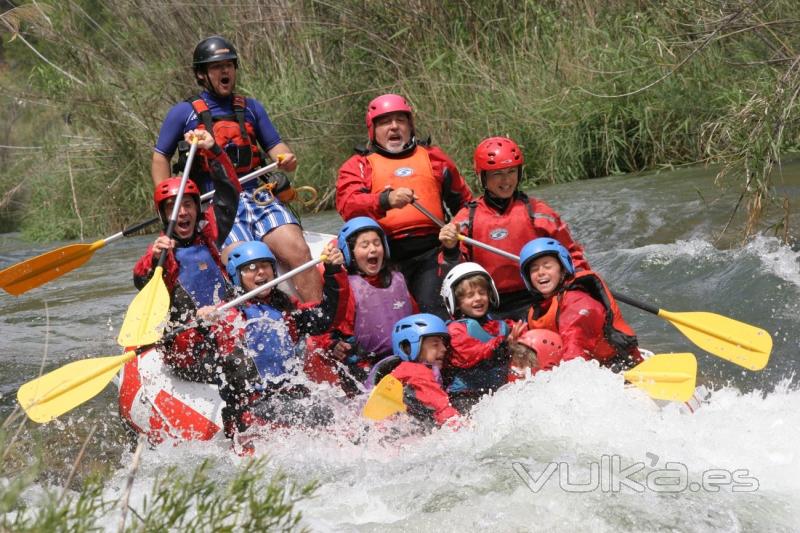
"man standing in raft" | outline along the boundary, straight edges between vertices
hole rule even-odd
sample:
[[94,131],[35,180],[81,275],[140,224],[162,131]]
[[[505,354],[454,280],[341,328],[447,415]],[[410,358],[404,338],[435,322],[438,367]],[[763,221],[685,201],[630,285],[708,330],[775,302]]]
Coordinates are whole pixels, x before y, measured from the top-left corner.
[[[170,162],[185,132],[197,128],[212,132],[217,144],[227,153],[240,177],[264,165],[267,157],[278,162],[280,168],[289,172],[294,171],[297,165],[296,157],[281,139],[261,103],[251,98],[234,93],[238,68],[238,55],[233,45],[223,37],[213,36],[203,40],[196,46],[193,56],[193,69],[196,82],[203,88],[202,93],[172,107],[164,120],[154,149],[151,174],[155,185],[170,177]],[[235,223],[225,243],[259,239],[267,244],[279,260],[293,269],[311,259],[310,251],[303,237],[299,222],[292,212],[268,193],[253,193],[259,184],[255,180],[243,186]],[[317,272],[310,270],[297,275],[294,280],[298,293],[304,301],[319,301],[322,295],[321,280]],[[204,191],[209,188],[207,160],[200,157],[199,168],[192,173],[192,177]]]
[[439,148],[416,140],[412,109],[403,97],[395,94],[385,94],[374,99],[368,105],[366,119],[369,141],[366,149],[357,149],[355,154],[343,164],[339,171],[336,189],[336,208],[345,221],[357,216],[366,216],[378,221],[388,238],[390,254],[407,281],[410,290],[422,311],[447,318],[448,314],[438,293],[441,282],[438,270],[437,256],[439,249],[438,226],[411,204],[417,202],[443,220],[447,218],[446,211],[454,215],[472,199],[470,190],[451,159]]

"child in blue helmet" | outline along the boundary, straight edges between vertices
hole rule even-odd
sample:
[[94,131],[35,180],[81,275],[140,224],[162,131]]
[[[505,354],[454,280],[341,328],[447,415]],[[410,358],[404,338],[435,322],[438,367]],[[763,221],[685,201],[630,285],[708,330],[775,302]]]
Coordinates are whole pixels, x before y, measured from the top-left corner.
[[385,375],[391,375],[400,381],[404,386],[403,397],[409,414],[427,426],[435,424],[442,425],[459,416],[459,412],[450,404],[450,400],[442,385],[441,369],[447,355],[450,336],[444,322],[437,316],[426,313],[419,313],[401,319],[394,326],[392,336],[393,356],[388,357],[377,363],[370,374],[368,386],[376,385]]
[[[279,289],[274,287],[228,312],[225,330],[228,341],[224,348],[228,354],[223,365],[224,377],[221,393],[226,402],[226,432],[230,437],[235,430],[242,431],[257,419],[283,425],[298,423],[306,425],[317,425],[326,421],[321,410],[303,408],[295,400],[302,400],[308,392],[305,388],[291,383],[291,377],[299,367],[299,360],[295,366],[295,348],[302,335],[317,335],[326,331],[343,315],[342,289],[334,278],[344,260],[341,252],[330,243],[322,253],[326,256],[324,273],[325,281],[323,299],[319,304],[302,304]],[[275,279],[276,259],[266,244],[259,241],[248,241],[238,245],[228,254],[227,271],[234,284],[243,291],[248,292]]]
[[559,241],[549,238],[538,238],[527,243],[520,252],[520,268],[523,281],[533,296],[534,301],[528,313],[528,328],[533,329],[546,329],[558,333],[563,341],[561,361],[577,358],[595,359],[605,366],[619,371],[629,368],[642,361],[637,345],[637,339],[632,329],[624,320],[611,293],[599,276],[590,270],[576,272],[569,252]]
[[384,231],[376,221],[368,217],[357,217],[345,222],[338,235],[337,246],[343,255],[346,272],[342,278],[347,287],[347,309],[344,319],[338,323],[335,331],[313,339],[309,346],[311,354],[306,367],[307,373],[318,381],[338,382],[348,394],[357,394],[360,388],[355,384],[363,382],[374,363],[392,354],[391,334],[395,321],[419,311],[402,273],[390,267],[389,248]]

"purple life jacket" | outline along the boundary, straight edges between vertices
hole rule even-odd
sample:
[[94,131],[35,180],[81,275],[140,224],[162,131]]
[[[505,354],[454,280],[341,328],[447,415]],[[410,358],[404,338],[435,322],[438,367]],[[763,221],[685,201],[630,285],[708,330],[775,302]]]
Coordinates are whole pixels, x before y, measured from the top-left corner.
[[364,352],[373,353],[379,356],[391,354],[391,342],[392,328],[397,321],[413,313],[410,294],[403,276],[400,272],[394,271],[391,275],[390,285],[385,288],[374,287],[360,275],[349,275],[348,280],[355,299],[355,312],[354,336],[358,345]]

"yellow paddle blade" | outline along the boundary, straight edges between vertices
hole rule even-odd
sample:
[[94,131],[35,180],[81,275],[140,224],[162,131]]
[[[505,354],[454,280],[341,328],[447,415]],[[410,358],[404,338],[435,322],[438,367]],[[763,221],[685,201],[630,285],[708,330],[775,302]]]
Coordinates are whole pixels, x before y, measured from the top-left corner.
[[29,290],[40,286],[86,263],[95,251],[105,245],[105,240],[99,240],[92,244],[76,244],[65,246],[29,259],[0,271],[0,286],[10,294],[17,296]]
[[170,296],[162,278],[163,267],[157,266],[148,284],[136,295],[129,307],[118,336],[118,342],[122,347],[139,346],[156,343],[161,337],[164,325],[167,320],[170,306]]
[[382,420],[398,412],[406,412],[407,408],[403,401],[403,386],[401,382],[391,375],[386,375],[372,391],[362,413],[364,417],[374,420]]
[[769,359],[773,344],[770,334],[766,330],[733,319],[709,312],[674,312],[659,310],[658,316],[668,320],[679,329],[682,333],[699,347],[706,351],[750,370],[760,370],[765,367]]
[[632,369],[624,372],[624,379],[648,393],[654,399],[683,402],[689,400],[694,393],[696,382],[697,364],[695,356],[691,353],[672,353],[655,355],[649,358]]
[[22,385],[17,394],[17,400],[30,419],[39,423],[47,422],[76,407],[100,393],[125,363],[136,357],[135,351],[129,351],[122,355],[87,359],[71,363]]

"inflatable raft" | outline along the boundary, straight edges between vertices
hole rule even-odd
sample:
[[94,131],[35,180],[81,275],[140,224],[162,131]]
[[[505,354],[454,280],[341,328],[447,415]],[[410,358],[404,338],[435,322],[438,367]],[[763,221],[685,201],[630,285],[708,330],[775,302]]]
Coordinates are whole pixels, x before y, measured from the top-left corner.
[[[119,410],[122,417],[136,432],[146,434],[151,442],[158,443],[171,440],[175,441],[224,439],[222,416],[223,403],[219,396],[216,385],[191,382],[181,379],[170,372],[156,349],[151,348],[127,364],[121,372],[119,388]],[[681,412],[691,413],[698,409],[708,393],[704,386],[699,386],[690,400],[680,405]],[[657,405],[664,406],[671,402],[655,401]]]
[[[156,348],[150,348],[124,366],[119,377],[119,411],[121,416],[136,432],[146,434],[151,442],[158,443],[167,440],[179,441],[224,439],[222,412],[224,404],[219,396],[217,385],[191,382],[175,376],[163,362]],[[326,244],[336,236],[321,233],[303,232],[313,257],[318,257]],[[698,408],[707,395],[706,388],[699,386],[690,400],[680,406],[683,411],[690,413]],[[294,288],[285,284],[280,286],[285,292],[294,293]],[[660,406],[669,403],[657,401]]]

